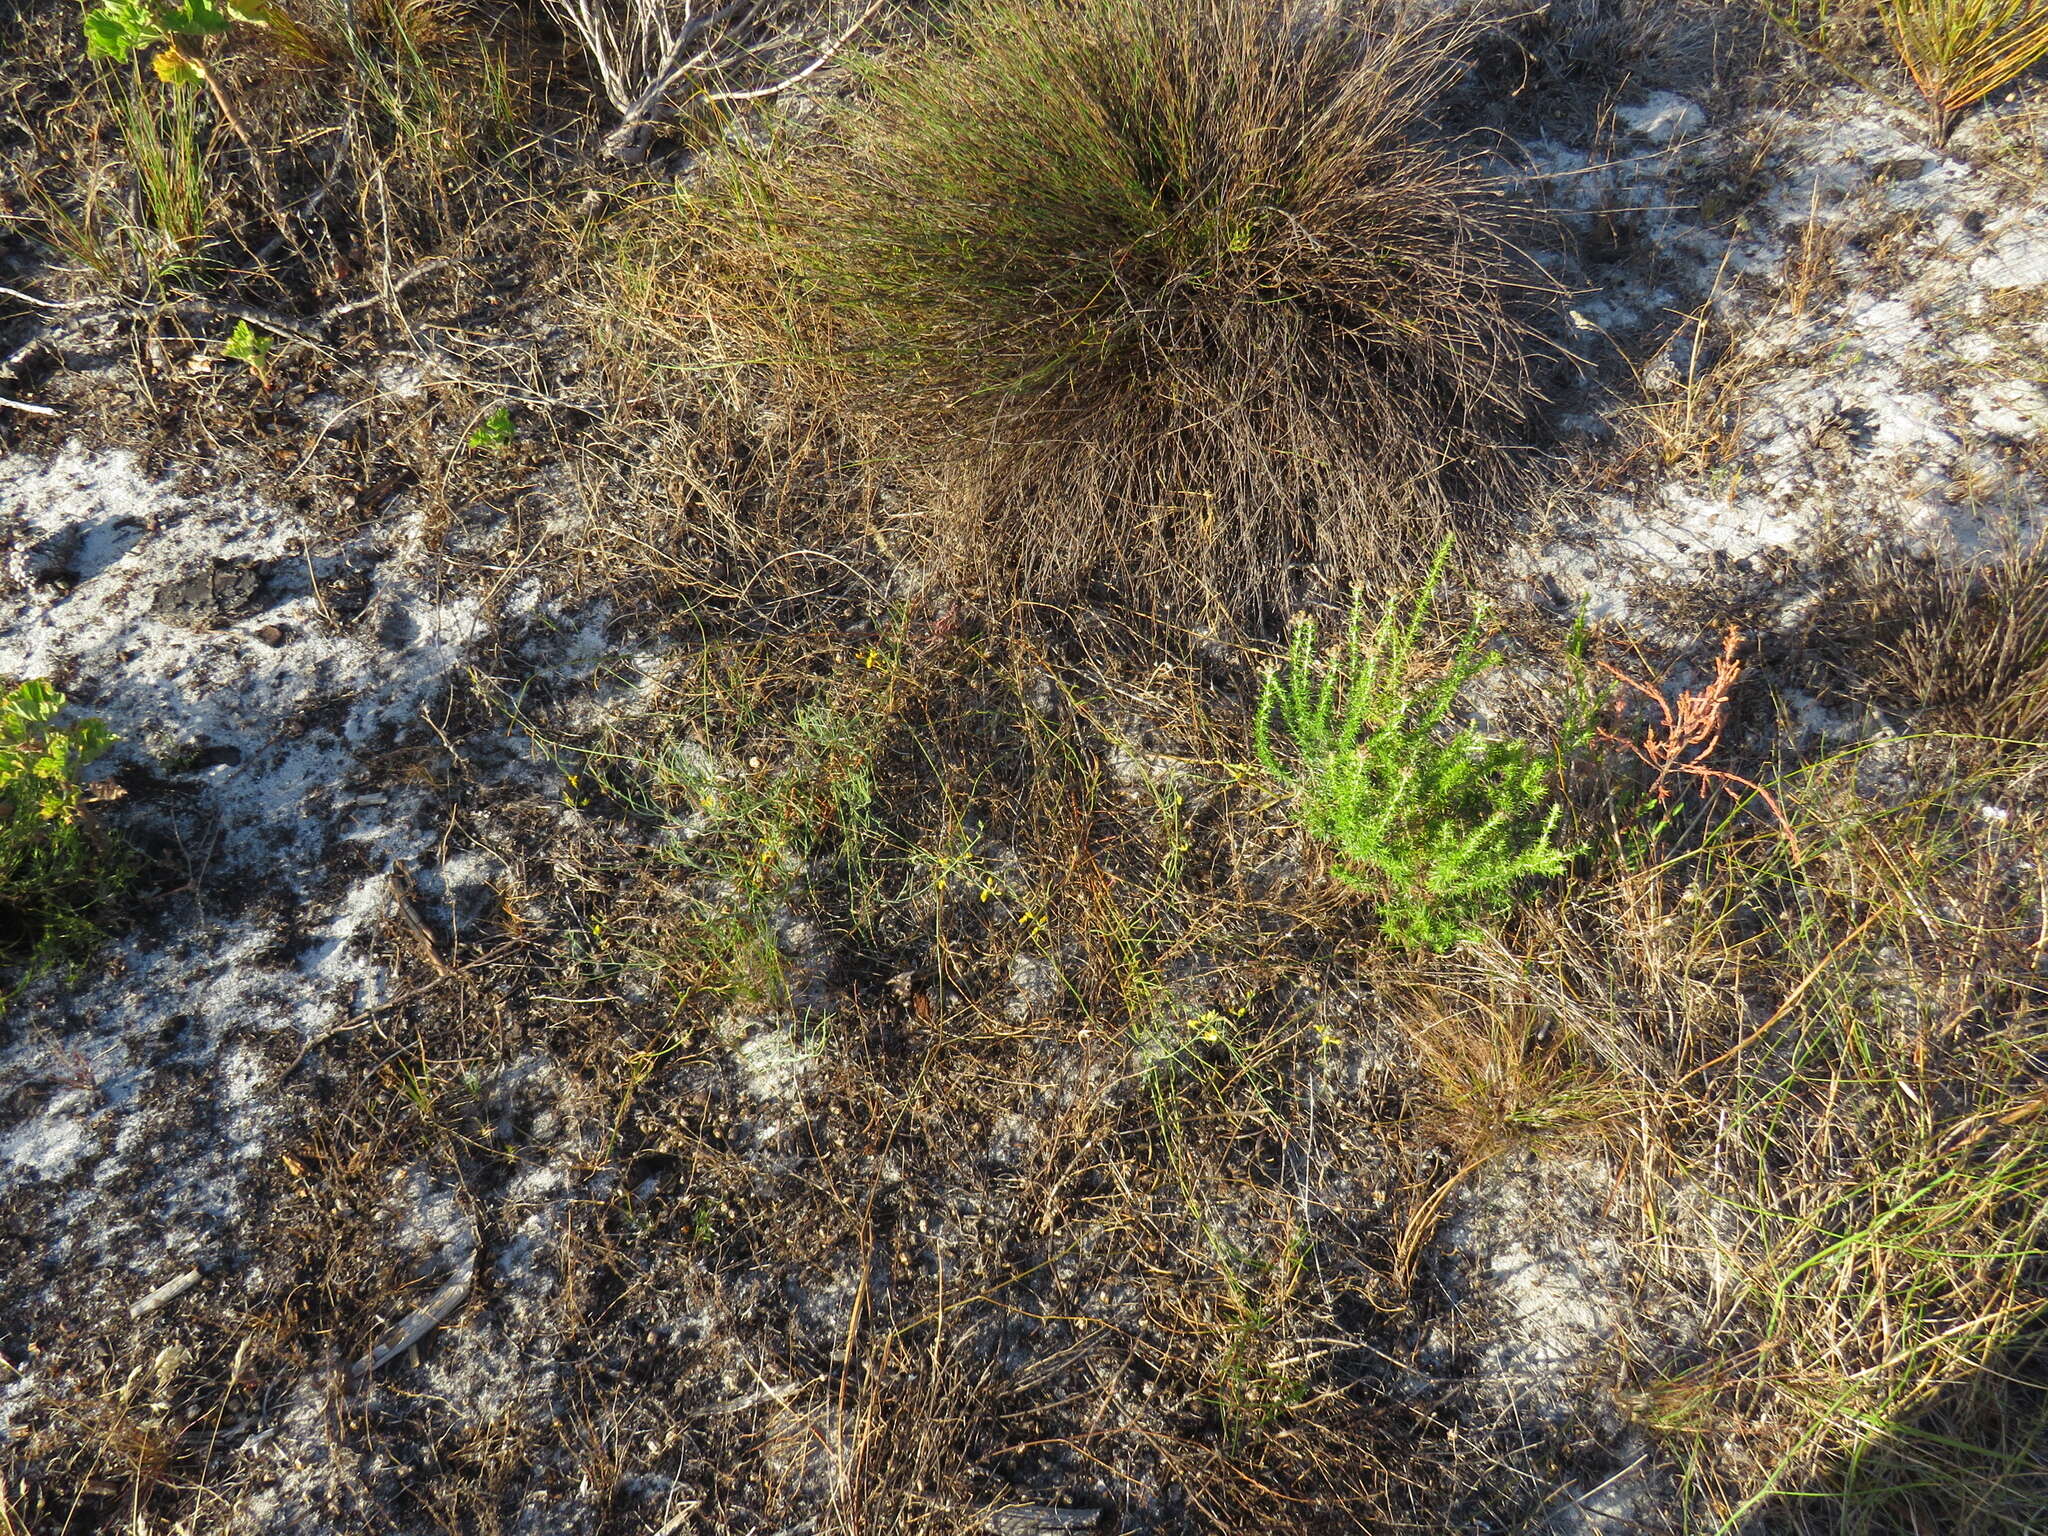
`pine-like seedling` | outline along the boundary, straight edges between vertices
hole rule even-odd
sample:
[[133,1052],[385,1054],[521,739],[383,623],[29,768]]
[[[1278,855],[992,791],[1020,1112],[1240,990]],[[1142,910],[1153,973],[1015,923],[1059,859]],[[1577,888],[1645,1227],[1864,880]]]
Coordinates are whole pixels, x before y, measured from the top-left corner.
[[[1562,810],[1546,785],[1547,760],[1526,742],[1488,739],[1468,726],[1447,730],[1446,720],[1462,687],[1492,662],[1482,642],[1487,612],[1477,608],[1444,670],[1431,682],[1410,677],[1451,546],[1445,541],[1411,603],[1391,601],[1368,636],[1361,599],[1355,601],[1342,640],[1325,655],[1313,620],[1296,623],[1285,659],[1266,676],[1256,727],[1256,754],[1267,771],[1297,792],[1303,828],[1334,846],[1338,877],[1380,897],[1384,931],[1401,942],[1442,950],[1476,934],[1476,921],[1507,906],[1519,881],[1557,875],[1576,851],[1554,840]],[[1291,745],[1285,762],[1275,743],[1275,719]]]
[[2048,55],[2048,0],[1880,0],[1878,11],[1899,58],[1925,100],[1935,143],[1945,146],[1965,110],[2011,83]]

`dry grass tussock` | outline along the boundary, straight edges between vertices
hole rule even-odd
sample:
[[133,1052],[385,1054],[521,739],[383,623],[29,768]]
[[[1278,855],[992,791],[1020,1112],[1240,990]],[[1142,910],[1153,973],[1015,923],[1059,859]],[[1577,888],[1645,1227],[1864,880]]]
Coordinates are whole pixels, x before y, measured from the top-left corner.
[[1103,582],[1138,605],[1200,616],[1252,614],[1284,603],[1304,561],[1375,585],[1433,546],[1454,517],[1484,512],[1515,478],[1507,444],[1530,401],[1529,332],[1517,312],[1543,280],[1512,244],[1512,214],[1475,155],[1433,138],[1428,115],[1473,33],[1291,0],[1269,8],[1205,0],[1092,0],[1058,8],[991,0],[968,7],[928,46],[870,70],[856,99],[829,109],[822,124],[721,163],[688,208],[701,256],[680,307],[709,316],[733,359],[774,363],[794,410],[828,412],[881,464],[914,470],[913,528],[926,552],[964,581],[1048,597]]
[[2033,741],[2048,738],[2048,546],[2009,549],[1975,566],[1894,560],[1863,574],[1861,599],[1872,638],[1864,691],[1888,707],[1924,713],[1945,728],[1978,736]]

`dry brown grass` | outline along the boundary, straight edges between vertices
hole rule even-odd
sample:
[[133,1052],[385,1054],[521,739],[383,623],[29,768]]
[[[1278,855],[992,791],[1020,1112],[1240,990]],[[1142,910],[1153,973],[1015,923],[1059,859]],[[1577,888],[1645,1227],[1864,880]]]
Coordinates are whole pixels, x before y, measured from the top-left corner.
[[[1955,780],[1932,757],[1905,800],[1870,793],[1855,756],[1771,769],[1743,724],[1756,673],[1724,689],[1713,763],[1770,786],[1791,826],[1709,784],[1659,803],[1649,767],[1589,757],[1571,771],[1588,861],[1469,946],[1435,957],[1386,946],[1358,899],[1294,857],[1282,814],[1246,769],[1250,679],[1142,660],[1128,633],[1082,614],[1060,645],[965,624],[936,604],[847,623],[825,559],[757,610],[741,560],[775,556],[715,526],[659,577],[673,647],[606,726],[537,690],[519,723],[583,775],[576,838],[544,816],[521,844],[498,806],[473,831],[500,850],[517,927],[472,934],[430,975],[435,1000],[326,1047],[318,1137],[293,1147],[312,1194],[277,1240],[299,1265],[278,1332],[356,1347],[418,1283],[377,1252],[357,1193],[432,1155],[464,1168],[481,1217],[542,1148],[498,1149],[480,1075],[539,1041],[575,1084],[557,1104],[579,1158],[622,1177],[575,1200],[544,1271],[566,1277],[537,1307],[561,1373],[533,1389],[558,1412],[454,1430],[406,1371],[348,1409],[347,1443],[389,1454],[432,1437],[443,1450],[406,1491],[456,1529],[480,1529],[562,1467],[621,1490],[673,1475],[683,1490],[659,1517],[616,1494],[614,1528],[664,1521],[690,1501],[707,1531],[967,1534],[1001,1501],[1089,1504],[1191,1533],[1512,1528],[1585,1464],[1540,1434],[1471,1409],[1472,1380],[1419,1361],[1419,1339],[1466,1278],[1436,1241],[1504,1153],[1598,1164],[1612,1192],[1591,1220],[1658,1301],[1584,1377],[1588,1416],[1611,1410],[1654,1436],[1696,1529],[1749,1509],[1785,1527],[2027,1529],[2026,1395],[1993,1374],[2037,1306],[2043,1174],[2038,890],[2010,872],[2045,846],[2026,764]],[[718,960],[718,885],[760,904],[768,988]],[[427,1356],[453,1361],[516,1314],[485,1290]],[[808,1063],[786,1095],[765,1099],[739,1064],[764,1039]],[[871,729],[822,755],[818,709]],[[67,1467],[98,1429],[81,1418],[42,1466]],[[1049,979],[1033,1007],[1016,1007],[1020,958]],[[166,1514],[200,1495],[175,1476],[148,1496]],[[858,777],[874,791],[857,817],[832,786]],[[1546,672],[1531,692],[1554,709],[1570,678]],[[773,511],[773,480],[728,482]]]
[[2048,547],[2013,548],[1979,563],[1893,561],[1863,577],[1871,645],[1856,664],[1868,694],[1893,707],[1919,713],[1941,727],[1960,734],[2029,741],[2048,739]]
[[1702,1189],[1717,1211],[1710,1251],[1722,1269],[1704,1318],[1703,1363],[1646,1381],[1640,1410],[1680,1453],[1695,1495],[1716,1518],[1733,1519],[1793,1487],[1835,1487],[1851,1519],[1940,1518],[1941,1509],[1978,1506],[1983,1531],[2025,1528],[2026,1468],[1991,1446],[1945,1436],[1945,1397],[1975,1390],[1992,1357],[2036,1316],[2048,1158],[2039,1128],[2041,999],[2031,956],[2041,919],[2036,894],[2011,887],[2005,866],[2039,848],[2038,806],[1979,832],[1957,819],[1951,796],[2024,794],[2024,775],[1968,782],[1888,808],[1860,799],[1855,754],[1815,764],[1781,787],[1804,831],[1807,857],[1795,864],[1779,833],[1706,848],[1717,896],[1692,917],[1740,944],[1750,987],[1767,977],[1763,1017],[1743,1028],[1734,1016],[1691,1050],[1666,1102],[1672,1187]]
[[[1613,1210],[1642,1280],[1667,1298],[1633,1320],[1643,1339],[1620,1402],[1658,1441],[1677,1472],[1681,1528],[1729,1529],[1752,1517],[1789,1530],[2030,1529],[2041,1487],[2017,1425],[2040,1422],[2038,1381],[1998,1361],[2025,1357],[2040,1320],[2048,1185],[2040,950],[2046,910],[2034,871],[2048,849],[2039,749],[2011,740],[1987,761],[1972,741],[1932,734],[1901,750],[1857,749],[1776,767],[1736,807],[1707,783],[1675,817],[1647,775],[1635,789],[1578,779],[1599,857],[1549,899],[1533,901],[1498,934],[1397,983],[1377,957],[1371,967],[1412,1042],[1439,1118],[1421,1124],[1461,1149],[1449,1186],[1418,1214],[1432,1224],[1482,1164],[1512,1147],[1597,1160],[1614,1170]],[[1974,706],[1991,710],[2031,698],[2009,670]],[[1722,688],[1715,736],[1722,762],[1739,761]]]
[[[1605,1225],[1657,1306],[1641,1315],[1611,1408],[1653,1435],[1691,1521],[1707,1529],[1745,1509],[1800,1530],[1810,1504],[1867,1529],[1962,1509],[1985,1532],[2024,1531],[2031,1474],[1997,1414],[2025,1415],[2028,1397],[1987,1374],[2032,1317],[2039,1187],[2038,894],[2008,871],[2040,851],[2036,773],[2019,758],[1959,776],[1960,744],[1930,746],[1903,800],[1868,789],[1862,756],[1773,763],[1752,710],[1759,675],[1704,654],[1681,759],[1713,772],[1656,774],[1669,754],[1588,756],[1569,775],[1590,859],[1469,946],[1435,958],[1383,946],[1356,898],[1285,857],[1280,818],[1242,770],[1250,723],[1242,693],[1184,666],[1150,670],[1113,620],[1078,613],[1059,647],[964,622],[945,599],[913,606],[869,635],[833,619],[860,555],[808,541],[834,514],[774,451],[753,454],[738,410],[702,413],[704,452],[747,471],[692,494],[630,539],[661,551],[663,602],[693,601],[710,648],[655,718],[624,722],[609,771],[660,790],[635,816],[687,819],[699,792],[648,770],[675,732],[714,750],[736,787],[769,790],[805,748],[795,724],[812,702],[873,722],[874,811],[774,866],[770,904],[820,926],[845,998],[816,1047],[834,1075],[817,1100],[916,1153],[927,1214],[993,1198],[969,1165],[993,1126],[1033,1123],[1029,1150],[1005,1166],[998,1238],[973,1239],[942,1329],[907,1238],[859,1329],[886,1371],[832,1361],[777,1435],[803,1437],[830,1472],[834,1529],[964,1530],[997,1489],[956,1473],[961,1456],[1028,1486],[1062,1458],[1106,1479],[1115,1508],[1142,1508],[1170,1475],[1189,1529],[1392,1528],[1453,1497],[1468,1520],[1527,1516],[1512,1488],[1561,1474],[1511,1435],[1459,1439],[1387,1402],[1360,1360],[1405,1359],[1443,1264],[1435,1239],[1489,1165],[1511,1151],[1612,1169]],[[604,927],[619,948],[676,953],[685,1012],[711,1021],[759,1006],[672,872],[630,876]],[[959,1339],[1025,1312],[1072,1330],[1008,1397]],[[698,854],[737,872],[780,843],[776,819],[728,822]],[[821,1147],[812,1166],[841,1212],[897,1199]],[[1540,723],[1574,695],[1555,642],[1530,633],[1543,681],[1517,707]],[[1128,1372],[1084,1431],[1048,1398],[1102,1380],[1109,1349]],[[1019,1016],[1006,1003],[1019,956],[1055,977],[1046,1012]],[[751,592],[774,592],[772,626],[730,649]],[[1641,681],[1670,665],[1618,646],[1595,650]],[[784,998],[824,972],[784,947]],[[793,1273],[849,1273],[851,1260],[788,1253]],[[1071,1244],[1042,1291],[1007,1290]],[[1324,1176],[1375,1194],[1351,1216]],[[826,1209],[796,1184],[785,1198],[827,1230]],[[657,1113],[658,1067],[627,1123]],[[820,1488],[791,1472],[781,1510]],[[1359,1050],[1383,1063],[1338,1088]],[[2025,819],[1976,819],[1985,796]]]
[[1510,442],[1530,397],[1522,304],[1544,281],[1512,246],[1513,215],[1472,154],[1436,140],[1427,117],[1473,34],[1292,1],[1272,12],[1209,0],[1103,0],[1053,9],[994,1],[960,13],[948,34],[902,62],[874,68],[858,98],[757,157],[730,158],[687,209],[704,249],[680,305],[709,314],[734,361],[778,364],[794,410],[824,410],[877,462],[909,473],[915,496],[901,525],[964,586],[1054,598],[1102,581],[1136,605],[1200,617],[1248,616],[1284,603],[1304,562],[1376,585],[1437,541],[1451,518],[1484,514],[1512,480]]
[[[1127,1491],[1172,1468],[1193,1530],[1311,1530],[1333,1513],[1378,1529],[1493,1466],[1507,1481],[1476,1504],[1509,1519],[1517,1459],[1510,1440],[1453,1446],[1360,1388],[1344,1341],[1392,1353],[1398,1332],[1355,1331],[1358,1305],[1409,1318],[1438,1273],[1432,1238],[1485,1166],[1511,1150],[1613,1167],[1607,1225],[1658,1302],[1614,1402],[1653,1435],[1675,1468],[1686,1518],[1706,1529],[1745,1510],[1795,1519],[1810,1493],[1853,1524],[1967,1508],[1982,1531],[2022,1531],[2031,1487],[2021,1451],[1986,1428],[1992,1363],[2034,1315],[2048,1159],[2039,1140],[2038,895],[2001,872],[2039,845],[2039,807],[2008,823],[1957,814],[1980,795],[2031,806],[2027,764],[1945,783],[1937,751],[1920,795],[1892,804],[1867,796],[1856,754],[1775,770],[1746,758],[1734,678],[1724,667],[1696,760],[1768,787],[1777,807],[1706,780],[1659,800],[1649,768],[1591,759],[1574,771],[1591,862],[1478,941],[1444,957],[1404,954],[1371,938],[1369,917],[1312,868],[1272,876],[1274,822],[1239,769],[1245,715],[1184,670],[1134,668],[1109,633],[1058,660],[1011,636],[964,636],[928,612],[852,656],[829,636],[762,643],[788,702],[701,692],[678,719],[715,742],[719,718],[742,722],[726,761],[770,761],[806,693],[893,700],[874,759],[877,814],[785,877],[776,899],[832,927],[834,950],[866,975],[902,974],[869,994],[896,1022],[826,1051],[928,1141],[934,1200],[968,1177],[951,1151],[1009,1113],[1044,1119],[1015,1219],[1087,1254],[1091,1280],[1032,1303],[1033,1316],[1092,1317],[1068,1342],[1076,1368],[1112,1335],[1154,1393],[1123,1398],[1084,1440],[1034,1397],[1004,1408]],[[968,1355],[937,1355],[876,1314],[889,1380],[849,1370],[813,1410],[833,1421],[839,1528],[952,1529],[980,1495],[942,1469],[989,1430],[995,1388]],[[1259,1171],[1260,1149],[1321,1147],[1340,1179],[1371,1169],[1385,1192],[1363,1225],[1340,1217],[1304,1161]],[[1057,977],[1048,1013],[1019,1018],[1002,1003],[1019,954]],[[1363,1099],[1331,1089],[1347,1052],[1367,1042],[1394,1062]],[[672,888],[638,908],[640,940],[695,942]],[[1089,1296],[1118,1294],[1131,1262],[1137,1311],[1102,1313]],[[984,1296],[969,1281],[947,1326],[968,1330]],[[732,992],[699,969],[699,1006],[726,1007]],[[914,1081],[885,1066],[893,1049],[918,1060]],[[751,832],[727,851],[742,868],[759,848]],[[919,1405],[943,1402],[944,1424],[918,1426]]]
[[[720,1211],[688,1269],[719,1276],[735,1261],[784,1269],[820,1298],[872,1274],[824,1335],[807,1323],[777,1341],[740,1317],[718,1347],[756,1349],[774,1401],[731,1422],[725,1465],[762,1478],[767,1518],[819,1517],[830,1531],[968,1532],[991,1505],[1036,1495],[1051,1503],[1158,1501],[1192,1530],[1313,1530],[1376,1519],[1415,1474],[1393,1451],[1414,1426],[1353,1388],[1333,1310],[1388,1289],[1373,1260],[1252,1171],[1275,1138],[1300,1135],[1304,1068],[1325,1048],[1300,1020],[1271,1012],[1277,956],[1202,952],[1256,896],[1194,849],[1219,800],[1243,796],[1206,725],[1188,721],[1195,680],[1116,665],[1116,702],[1071,693],[1065,668],[1038,653],[944,629],[928,612],[863,642],[814,631],[720,648],[732,665],[679,671],[617,738],[641,749],[596,764],[651,827],[782,785],[807,702],[892,703],[860,772],[879,789],[871,814],[811,843],[798,863],[761,859],[784,822],[746,815],[700,830],[682,868],[632,870],[602,925],[612,951],[702,953],[701,913],[685,884],[769,866],[775,901],[830,935],[832,1015],[817,1020],[818,1082],[803,1095],[819,1140],[764,1197],[758,1169],[719,1150],[720,1131],[676,1110],[697,1049],[649,1062],[621,1126],[628,1140],[687,1163],[688,1199]],[[693,962],[668,972],[707,1042],[758,1007],[726,970]],[[1372,1133],[1342,1096],[1322,1100],[1310,1140],[1371,1156]],[[679,737],[710,744],[718,787],[646,772]],[[1059,978],[1041,1012],[1014,1014],[1000,996],[1018,955]],[[1133,780],[1120,763],[1131,753],[1171,763],[1168,781]],[[637,1311],[674,1278],[641,1269],[629,1294]],[[1173,738],[1137,741],[1132,711]],[[807,960],[783,956],[800,993]]]

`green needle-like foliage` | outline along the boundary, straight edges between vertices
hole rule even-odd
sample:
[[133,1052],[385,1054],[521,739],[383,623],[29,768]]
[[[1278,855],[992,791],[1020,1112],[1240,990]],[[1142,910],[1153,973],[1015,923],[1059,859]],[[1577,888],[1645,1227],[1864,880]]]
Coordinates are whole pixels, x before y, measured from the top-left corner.
[[[1487,612],[1476,610],[1444,671],[1434,681],[1412,682],[1410,670],[1451,549],[1447,539],[1410,604],[1390,603],[1369,636],[1357,601],[1341,642],[1325,656],[1313,620],[1296,624],[1285,660],[1265,678],[1256,730],[1256,754],[1268,772],[1296,789],[1305,830],[1335,847],[1339,877],[1381,897],[1384,929],[1401,942],[1443,949],[1475,934],[1474,921],[1507,905],[1517,882],[1559,874],[1575,851],[1554,841],[1561,810],[1546,785],[1547,761],[1526,742],[1487,739],[1467,726],[1445,734],[1444,723],[1462,687],[1490,663],[1481,641]],[[1293,748],[1285,764],[1273,741],[1275,717]]]
[[1926,101],[1936,143],[1946,144],[1964,110],[2018,78],[2048,54],[2048,0],[1881,0],[1878,9],[1897,54]]

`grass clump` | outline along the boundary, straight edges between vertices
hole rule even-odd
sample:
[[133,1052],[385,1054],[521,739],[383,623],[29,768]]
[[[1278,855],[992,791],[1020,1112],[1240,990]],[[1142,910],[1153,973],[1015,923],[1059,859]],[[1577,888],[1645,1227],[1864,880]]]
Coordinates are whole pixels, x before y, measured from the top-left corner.
[[195,87],[183,84],[145,85],[139,76],[109,70],[104,83],[111,111],[107,137],[119,147],[118,161],[105,174],[77,178],[75,197],[61,196],[38,176],[23,183],[29,211],[19,223],[57,254],[114,286],[131,283],[151,293],[199,282],[210,267],[218,208],[211,176],[214,136]]
[[[1486,739],[1467,726],[1444,737],[1439,733],[1461,689],[1490,663],[1480,644],[1485,609],[1476,612],[1438,678],[1418,685],[1410,676],[1422,630],[1436,597],[1450,545],[1446,539],[1406,612],[1390,603],[1368,637],[1359,602],[1334,653],[1320,654],[1314,621],[1296,624],[1285,661],[1265,678],[1256,731],[1256,755],[1271,774],[1298,789],[1303,826],[1335,847],[1339,878],[1382,895],[1384,930],[1406,943],[1442,949],[1475,935],[1474,920],[1505,905],[1518,882],[1559,874],[1573,853],[1554,839],[1563,806],[1554,803],[1546,781],[1549,763],[1526,742]],[[1294,767],[1283,764],[1273,746],[1275,717],[1293,746]]]
[[54,724],[66,700],[44,680],[28,680],[0,695],[0,962],[37,964],[98,936],[92,916],[124,879],[124,863],[93,824],[89,813],[95,794],[81,779],[82,771],[106,751],[113,739],[102,722],[88,719],[67,727]]
[[1978,565],[1892,563],[1869,572],[1873,628],[1857,661],[1865,692],[1891,707],[1913,712],[1950,731],[2026,743],[2048,738],[2048,546],[2009,549]]
[[748,673],[746,659],[725,662],[707,655],[651,688],[650,705],[588,742],[553,744],[569,805],[620,817],[640,830],[639,860],[656,876],[646,908],[593,926],[596,947],[654,969],[685,999],[710,998],[780,1008],[793,1002],[778,934],[822,884],[856,893],[863,875],[864,844],[876,817],[875,759],[893,719],[891,696],[869,697],[857,690],[865,673],[891,674],[893,647],[885,642],[869,648],[862,671],[829,679],[774,677],[770,687]]
[[203,268],[213,202],[208,169],[209,137],[197,113],[196,91],[190,86],[173,84],[159,94],[117,87],[124,147],[133,173],[135,206],[142,217],[125,227],[137,261],[154,282],[172,281]]
[[1482,505],[1511,479],[1504,444],[1532,396],[1518,302],[1542,278],[1513,248],[1501,191],[1469,155],[1433,136],[1427,113],[1456,75],[1469,32],[1292,0],[1258,8],[1220,0],[1085,0],[1059,6],[977,0],[940,41],[870,74],[859,100],[830,111],[819,131],[729,163],[694,210],[707,234],[704,298],[721,331],[787,368],[802,397],[853,424],[878,456],[933,472],[924,526],[937,553],[996,585],[1051,596],[1103,582],[1128,597],[1194,614],[1245,613],[1281,604],[1294,568],[1307,559],[1363,582],[1392,554],[1429,548],[1459,509]]
[[[2039,760],[1968,776],[1896,804],[1875,803],[1858,788],[1860,748],[1799,767],[1775,786],[1788,826],[1729,815],[1708,829],[1696,850],[1644,875],[1682,891],[1633,942],[1676,974],[1683,954],[1708,947],[1739,963],[1753,1019],[1723,1004],[1679,1041],[1680,1069],[1663,1085],[1664,1155],[1712,1205],[1713,1301],[1701,1319],[1698,1363],[1644,1380],[1631,1405],[1674,1458],[1686,1501],[1730,1531],[1783,1496],[1824,1491],[1840,1501],[1839,1529],[2017,1531],[2037,1525],[2039,1456],[2000,1441],[1997,1418],[2028,1411],[2029,1389],[1998,1377],[1998,1359],[2040,1321],[2048,1246],[2048,1126],[2044,1126],[2038,893],[2014,887],[2008,870],[2039,855],[2039,810],[2024,803]],[[2008,822],[1974,816],[1968,807],[1990,797],[2016,806]]]

